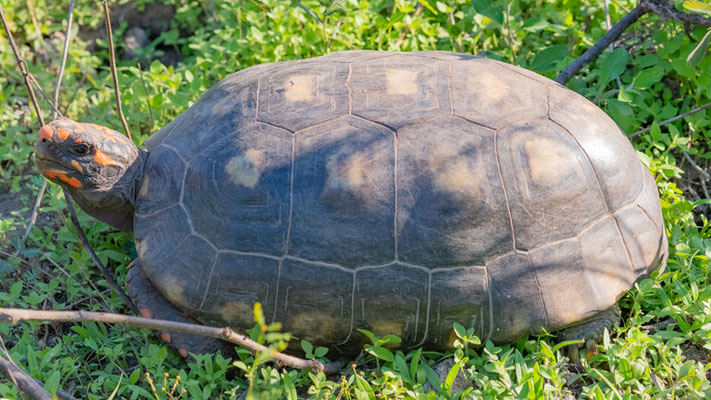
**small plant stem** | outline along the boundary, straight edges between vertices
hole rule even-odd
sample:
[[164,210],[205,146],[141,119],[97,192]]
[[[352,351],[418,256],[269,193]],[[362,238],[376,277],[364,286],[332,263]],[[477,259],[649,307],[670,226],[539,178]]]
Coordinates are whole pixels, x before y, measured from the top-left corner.
[[127,137],[131,139],[130,131],[122,110],[121,98],[116,65],[115,52],[113,42],[113,38],[110,17],[108,5],[106,0],[102,1],[105,19],[110,58],[111,73],[113,81],[118,115],[120,119]]
[[225,340],[248,349],[256,353],[270,352],[274,360],[282,364],[301,369],[308,368],[322,372],[326,369],[323,364],[315,360],[307,360],[281,353],[254,342],[246,336],[238,333],[228,327],[219,328],[165,320],[153,319],[110,313],[83,311],[58,311],[32,310],[12,308],[0,308],[0,321],[14,324],[20,321],[82,322],[89,321],[125,325],[139,328],[193,334]]
[[139,314],[139,311],[135,305],[117,283],[110,272],[103,264],[96,253],[91,246],[87,238],[82,229],[75,210],[69,193],[65,189],[64,193],[70,218],[77,230],[77,234],[105,279],[123,301],[126,306],[135,314]]
[[147,88],[143,77],[143,73],[142,68],[140,62],[136,64],[138,65],[139,75],[143,88],[147,106],[148,108],[151,127],[151,132],[153,131],[154,127],[154,119],[152,111],[152,108],[150,104],[149,97],[147,92]]
[[511,31],[510,20],[510,16],[511,2],[509,2],[507,6],[505,17],[506,17],[506,23],[507,37],[506,35],[512,54],[512,64],[516,64],[516,54],[514,46],[513,36]]
[[[58,106],[59,100],[59,92],[66,63],[68,52],[69,39],[70,35],[73,17],[73,10],[75,1],[71,0],[70,2],[67,20],[67,26],[66,30],[62,56],[59,70],[53,94],[54,104]],[[37,219],[40,205],[47,186],[47,181],[45,177],[36,197],[30,219],[30,221],[22,238],[22,242],[25,243]],[[57,118],[58,112],[55,107],[52,120]]]
[[[678,120],[692,114],[706,109],[711,107],[711,102],[710,102],[681,114],[666,120],[659,123],[658,126],[662,126],[664,125]],[[634,137],[647,132],[653,128],[651,126],[640,130],[628,135],[629,138]]]

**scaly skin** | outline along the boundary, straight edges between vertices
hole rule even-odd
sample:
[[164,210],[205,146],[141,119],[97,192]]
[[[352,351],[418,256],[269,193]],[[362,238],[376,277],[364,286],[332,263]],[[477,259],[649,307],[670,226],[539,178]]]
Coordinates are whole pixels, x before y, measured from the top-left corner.
[[[142,272],[137,262],[127,273],[128,293],[139,309],[143,317],[195,324],[201,323],[185,315],[159,293]],[[214,353],[219,350],[225,355],[233,352],[233,345],[216,339],[202,336],[171,332],[160,332],[160,338],[178,350],[183,357],[188,357],[190,353],[203,354]]]
[[[620,319],[620,310],[616,303],[614,306],[578,324],[569,327],[560,331],[556,332],[556,337],[560,342],[585,339],[586,355],[588,359],[595,354],[597,346],[602,339],[605,328],[610,332],[619,325]],[[579,351],[583,344],[578,345],[572,345],[568,347],[568,355],[571,362],[580,364]]]

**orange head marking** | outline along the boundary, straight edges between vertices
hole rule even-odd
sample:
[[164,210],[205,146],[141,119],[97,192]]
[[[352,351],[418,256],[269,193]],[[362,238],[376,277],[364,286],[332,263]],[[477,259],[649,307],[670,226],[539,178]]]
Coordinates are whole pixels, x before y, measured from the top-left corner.
[[104,152],[100,150],[97,149],[94,154],[94,161],[104,166],[112,165],[116,165],[116,162],[111,158]]
[[57,136],[59,140],[59,141],[63,141],[67,139],[71,134],[73,132],[67,129],[58,128],[57,131]]
[[52,140],[53,132],[52,128],[48,125],[44,125],[44,126],[40,128],[38,138],[41,142],[42,141]]

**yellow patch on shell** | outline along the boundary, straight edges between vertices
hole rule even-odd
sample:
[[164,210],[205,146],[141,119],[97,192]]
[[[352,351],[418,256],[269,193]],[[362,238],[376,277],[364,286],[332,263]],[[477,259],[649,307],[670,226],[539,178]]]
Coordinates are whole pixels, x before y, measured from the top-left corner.
[[[371,332],[377,336],[383,336],[389,334],[393,334],[400,337],[403,337],[403,332],[404,332],[402,323],[394,321],[388,320],[383,320],[381,321],[374,321],[371,325]],[[399,345],[394,346],[399,348]]]
[[315,97],[316,76],[311,75],[299,75],[295,76],[291,76],[285,81],[283,86],[284,94],[287,100],[296,102],[305,101],[312,101]]
[[386,71],[386,92],[391,95],[417,95],[419,87],[418,83],[419,73],[416,71],[412,71],[401,69],[390,69]]
[[291,331],[296,332],[301,335],[307,332],[311,340],[320,341],[326,341],[333,340],[335,332],[338,332],[341,328],[342,321],[325,313],[317,312],[295,312],[292,310],[289,314],[285,322]]
[[543,138],[533,138],[526,141],[524,146],[528,157],[528,164],[530,176],[533,182],[544,185],[556,185],[566,176],[572,172],[579,176],[583,175],[581,168],[575,156],[563,146],[549,139]]
[[261,175],[264,171],[266,166],[266,151],[258,149],[248,149],[243,153],[231,158],[225,166],[225,170],[229,177],[234,184],[250,188],[254,188],[257,184]]
[[338,157],[331,157],[327,162],[326,168],[328,175],[328,180],[327,185],[332,188],[346,188],[356,192],[364,183],[367,172],[367,159],[364,152],[358,151],[341,163],[338,162]]
[[242,302],[228,302],[221,308],[220,312],[223,320],[232,326],[250,326],[254,324],[253,315],[253,305]]
[[[481,93],[490,103],[498,103],[510,96],[512,89],[509,83],[494,74],[489,74],[482,77],[480,74],[473,73],[468,74],[467,81],[468,86],[473,93]],[[470,68],[472,71],[474,68]]]
[[141,186],[137,195],[139,197],[145,197],[148,193],[149,189],[150,179],[149,175],[146,174],[142,182]]
[[186,281],[176,276],[168,275],[163,277],[163,283],[161,286],[164,292],[163,293],[166,298],[170,301],[175,304],[185,304],[184,294],[187,283]]
[[481,192],[486,185],[482,180],[483,173],[486,169],[479,160],[475,166],[470,166],[470,159],[464,156],[453,157],[435,153],[428,158],[428,166],[433,175],[435,190],[453,193],[460,193],[475,194]]

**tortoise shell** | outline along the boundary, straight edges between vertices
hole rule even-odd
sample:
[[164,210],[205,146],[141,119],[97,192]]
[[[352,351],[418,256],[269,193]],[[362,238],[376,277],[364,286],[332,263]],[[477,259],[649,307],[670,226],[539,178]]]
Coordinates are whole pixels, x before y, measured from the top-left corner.
[[611,306],[633,283],[663,263],[668,249],[656,184],[615,122],[585,98],[537,74],[493,60],[446,52],[395,53],[355,51],[296,61],[257,65],[229,76],[207,91],[200,100],[146,142],[150,155],[137,201],[134,226],[142,269],[160,292],[179,308],[203,323],[244,329],[253,326],[253,303],[260,302],[268,320],[283,322],[283,329],[315,344],[354,349],[364,338],[357,328],[402,336],[404,346],[446,347],[451,342],[452,322],[458,321],[484,339],[507,343],[528,332],[552,331],[580,322]]

